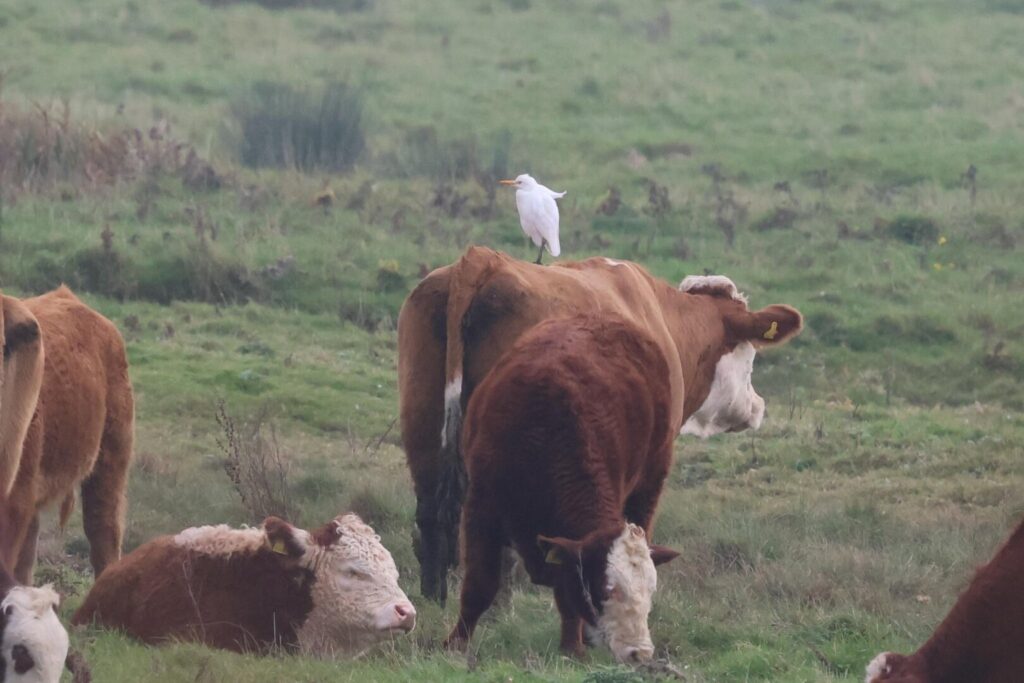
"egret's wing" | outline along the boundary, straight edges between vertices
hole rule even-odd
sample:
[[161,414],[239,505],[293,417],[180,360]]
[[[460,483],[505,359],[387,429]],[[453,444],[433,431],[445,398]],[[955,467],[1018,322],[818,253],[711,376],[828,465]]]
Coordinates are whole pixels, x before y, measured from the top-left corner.
[[538,195],[534,192],[517,191],[516,196],[517,209],[519,214],[521,226],[525,234],[532,240],[535,245],[540,246],[542,242],[542,237],[537,227],[538,223],[537,219],[538,211],[537,203]]
[[552,255],[556,256],[560,253],[559,238],[559,214],[557,206],[553,198],[545,192],[531,192],[527,193],[517,193],[517,206],[524,231],[529,235],[538,247],[545,240],[548,244]]
[[552,190],[545,186],[538,184],[536,189],[540,191],[547,194],[556,199],[563,197],[566,193],[565,191],[559,192]]

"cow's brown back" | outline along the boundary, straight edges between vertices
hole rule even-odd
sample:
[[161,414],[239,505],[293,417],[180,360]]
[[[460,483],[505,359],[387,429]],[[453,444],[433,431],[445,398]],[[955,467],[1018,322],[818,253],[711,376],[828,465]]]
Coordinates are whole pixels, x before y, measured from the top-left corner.
[[[477,505],[494,507],[485,514],[499,515],[533,576],[543,576],[543,561],[535,541],[538,534],[579,538],[596,528],[621,525],[624,517],[649,531],[655,503],[669,467],[672,447],[671,396],[667,365],[659,347],[642,330],[619,318],[578,317],[543,322],[521,338],[476,389],[467,411],[463,448],[471,489],[481,494],[474,499]],[[643,518],[631,518],[628,513],[632,496],[639,490],[654,497]]]
[[1023,519],[990,562],[978,569],[970,584],[926,643],[917,652],[908,656],[886,653],[884,665],[878,657],[871,667],[888,669],[872,679],[868,683],[913,681],[919,683],[1012,683],[1024,680],[1024,520]]
[[195,552],[176,543],[174,537],[164,536],[150,541],[108,568],[99,578],[72,620],[73,624],[95,623],[122,631],[142,641],[154,644],[178,639],[202,642],[209,646],[241,652],[267,650],[275,646],[291,648],[297,645],[297,630],[311,610],[311,571],[297,568],[290,574],[282,569],[281,562],[268,547],[255,552],[222,557]]

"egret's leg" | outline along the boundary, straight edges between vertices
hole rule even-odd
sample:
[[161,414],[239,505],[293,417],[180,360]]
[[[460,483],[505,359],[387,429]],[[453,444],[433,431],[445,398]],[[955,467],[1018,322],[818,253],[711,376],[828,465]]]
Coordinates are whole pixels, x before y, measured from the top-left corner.
[[542,262],[542,257],[544,249],[546,244],[546,240],[542,240],[536,261],[533,263],[540,265]]

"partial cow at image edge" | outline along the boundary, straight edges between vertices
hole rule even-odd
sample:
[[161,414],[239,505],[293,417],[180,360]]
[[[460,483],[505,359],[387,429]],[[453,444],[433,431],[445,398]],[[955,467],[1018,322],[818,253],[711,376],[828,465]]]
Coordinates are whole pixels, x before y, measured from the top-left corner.
[[912,655],[904,655],[888,652],[877,655],[867,666],[865,683],[1012,683],[1024,680],[1024,520],[1022,520],[988,563],[977,569],[970,583],[928,640]]

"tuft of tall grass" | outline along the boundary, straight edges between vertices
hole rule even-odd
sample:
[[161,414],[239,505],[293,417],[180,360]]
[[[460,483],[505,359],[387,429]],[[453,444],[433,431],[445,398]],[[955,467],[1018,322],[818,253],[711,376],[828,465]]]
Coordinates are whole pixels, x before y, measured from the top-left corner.
[[319,95],[284,84],[264,81],[255,84],[250,93],[235,101],[232,110],[240,129],[240,157],[243,164],[252,167],[291,168],[302,171],[344,171],[353,167],[365,149],[365,137],[362,127],[363,98],[358,91],[341,82],[329,83]]
[[69,199],[83,190],[95,189],[128,180],[165,173],[179,177],[186,186],[194,190],[218,189],[224,181],[213,167],[198,156],[192,147],[172,136],[166,120],[158,122],[144,132],[138,128],[113,126],[102,128],[75,120],[66,101],[57,107],[35,103],[29,110],[4,100],[0,93],[0,186],[8,195],[20,192],[39,192],[61,188],[63,197]]

